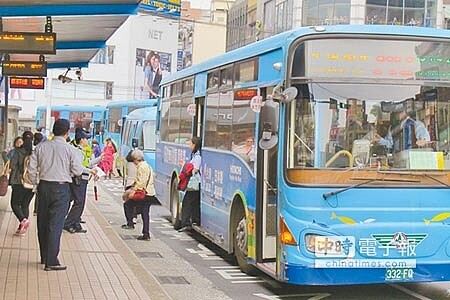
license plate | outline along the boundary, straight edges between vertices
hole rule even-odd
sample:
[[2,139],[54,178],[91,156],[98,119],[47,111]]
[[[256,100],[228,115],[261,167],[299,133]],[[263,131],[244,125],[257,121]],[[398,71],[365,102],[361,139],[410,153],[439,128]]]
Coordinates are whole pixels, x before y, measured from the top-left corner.
[[388,268],[390,269],[386,269],[385,280],[388,281],[398,281],[413,280],[414,274],[414,273],[413,269],[409,268]]
[[316,257],[325,257],[348,258],[353,258],[355,255],[355,238],[352,236],[317,236],[315,239],[315,253]]

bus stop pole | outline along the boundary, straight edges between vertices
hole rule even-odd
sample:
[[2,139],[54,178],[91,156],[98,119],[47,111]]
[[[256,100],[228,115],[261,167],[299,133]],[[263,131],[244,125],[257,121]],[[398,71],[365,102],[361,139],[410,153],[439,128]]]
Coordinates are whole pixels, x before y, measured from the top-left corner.
[[52,120],[51,116],[52,96],[53,75],[51,71],[49,69],[50,73],[48,77],[47,75],[47,81],[46,88],[45,92],[47,100],[46,107],[45,129],[45,130],[48,136],[52,131],[52,124],[50,124]]
[[7,148],[8,134],[8,116],[9,118],[8,110],[9,90],[9,81],[8,76],[3,76],[4,84],[4,108],[3,131],[4,139],[3,150]]

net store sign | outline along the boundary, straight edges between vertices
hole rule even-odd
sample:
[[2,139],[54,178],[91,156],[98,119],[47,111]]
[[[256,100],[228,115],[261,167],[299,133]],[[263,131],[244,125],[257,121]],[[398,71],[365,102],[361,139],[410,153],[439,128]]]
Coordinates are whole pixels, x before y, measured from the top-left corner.
[[34,77],[10,77],[10,87],[12,88],[27,89],[44,89],[45,83],[45,82],[44,78]]

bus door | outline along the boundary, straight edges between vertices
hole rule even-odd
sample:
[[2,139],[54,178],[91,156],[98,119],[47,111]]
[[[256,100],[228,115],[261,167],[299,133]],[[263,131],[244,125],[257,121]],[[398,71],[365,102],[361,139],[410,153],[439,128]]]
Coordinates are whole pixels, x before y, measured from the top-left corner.
[[[264,150],[258,147],[257,171],[257,193],[256,218],[257,250],[257,261],[268,263],[275,260],[276,256],[277,219],[277,179],[278,171],[277,162],[278,150],[276,146],[268,150]],[[259,137],[261,138],[263,127],[267,122],[263,113],[259,114]],[[268,92],[270,92],[269,88],[265,88],[261,90],[261,96],[265,99]],[[275,263],[272,270],[275,274]]]
[[193,127],[194,125],[193,132],[193,136],[195,136],[202,137],[203,129],[203,121],[204,109],[205,97],[199,97],[195,99],[195,109],[194,122]]

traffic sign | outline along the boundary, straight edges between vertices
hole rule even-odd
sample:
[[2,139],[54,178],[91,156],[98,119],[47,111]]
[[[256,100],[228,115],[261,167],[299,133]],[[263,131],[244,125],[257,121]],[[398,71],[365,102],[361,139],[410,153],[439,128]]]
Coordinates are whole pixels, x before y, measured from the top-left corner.
[[2,76],[32,76],[47,77],[47,62],[19,61],[2,61]]
[[0,32],[0,52],[3,53],[28,54],[56,54],[56,33],[23,32]]
[[10,77],[10,88],[27,89],[44,89],[45,85],[45,80],[44,78],[36,77]]
[[250,106],[253,112],[259,113],[261,110],[262,105],[263,107],[262,96],[258,95],[252,97],[250,102]]

